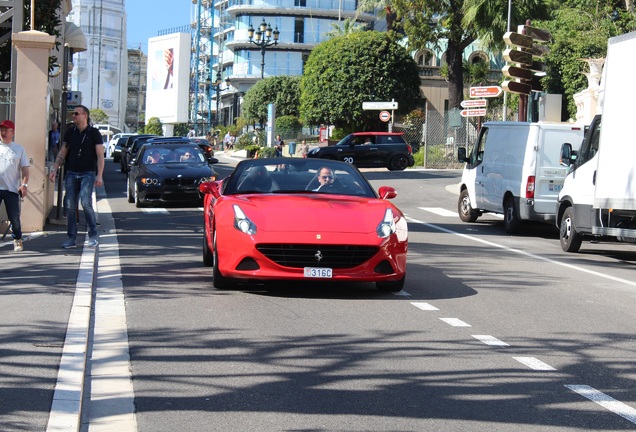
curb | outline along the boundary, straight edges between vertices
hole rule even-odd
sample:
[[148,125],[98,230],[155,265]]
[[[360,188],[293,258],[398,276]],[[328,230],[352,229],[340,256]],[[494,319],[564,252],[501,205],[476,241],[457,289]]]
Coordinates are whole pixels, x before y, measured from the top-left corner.
[[94,290],[98,267],[99,245],[93,248],[83,247],[74,297],[69,318],[53,399],[46,432],[69,431],[80,431],[81,421],[83,393],[87,362],[87,355],[90,323],[93,300]]

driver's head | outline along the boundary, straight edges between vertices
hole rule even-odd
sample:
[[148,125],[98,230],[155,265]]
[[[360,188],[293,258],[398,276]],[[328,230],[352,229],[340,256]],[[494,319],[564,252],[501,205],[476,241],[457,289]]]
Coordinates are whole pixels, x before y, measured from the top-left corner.
[[249,169],[248,177],[249,177],[253,179],[262,179],[268,176],[267,168],[264,166],[255,166]]
[[335,174],[332,169],[327,167],[324,167],[319,170],[318,175],[318,180],[321,186],[325,186],[324,185],[333,183],[335,179]]

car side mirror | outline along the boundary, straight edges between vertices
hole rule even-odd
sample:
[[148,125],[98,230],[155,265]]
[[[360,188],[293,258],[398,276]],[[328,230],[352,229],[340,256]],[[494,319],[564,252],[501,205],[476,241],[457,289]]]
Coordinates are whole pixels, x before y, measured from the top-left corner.
[[469,160],[467,156],[467,152],[465,147],[458,147],[458,161],[462,163],[466,163],[470,161]]
[[203,194],[210,194],[215,198],[219,198],[220,194],[218,184],[217,182],[204,182],[199,185],[199,191]]
[[213,157],[209,157],[208,160],[208,164],[215,164],[219,162],[219,160],[218,159]]
[[385,186],[381,186],[378,191],[379,195],[381,199],[392,199],[397,197],[397,193],[395,189],[393,187]]
[[568,166],[572,165],[573,161],[574,161],[575,157],[573,153],[572,146],[570,143],[564,143],[561,148],[560,163],[563,166]]

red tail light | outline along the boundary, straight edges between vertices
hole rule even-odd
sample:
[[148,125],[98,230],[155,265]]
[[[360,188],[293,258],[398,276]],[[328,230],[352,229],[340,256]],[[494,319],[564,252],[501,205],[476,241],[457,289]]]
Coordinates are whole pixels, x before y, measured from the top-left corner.
[[528,199],[532,199],[534,198],[535,186],[535,176],[529,176],[528,179],[526,189],[526,198]]
[[409,144],[407,144],[408,153],[411,154],[413,153],[412,148],[413,147]]

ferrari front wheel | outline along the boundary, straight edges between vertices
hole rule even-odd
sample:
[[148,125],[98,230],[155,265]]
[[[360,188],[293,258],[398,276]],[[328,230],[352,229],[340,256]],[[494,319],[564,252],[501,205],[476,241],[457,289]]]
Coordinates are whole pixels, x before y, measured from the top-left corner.
[[213,267],[213,284],[215,288],[220,289],[224,289],[231,288],[232,284],[229,278],[224,277],[219,270],[219,259],[217,245],[216,237],[216,233],[214,233],[214,244]]

